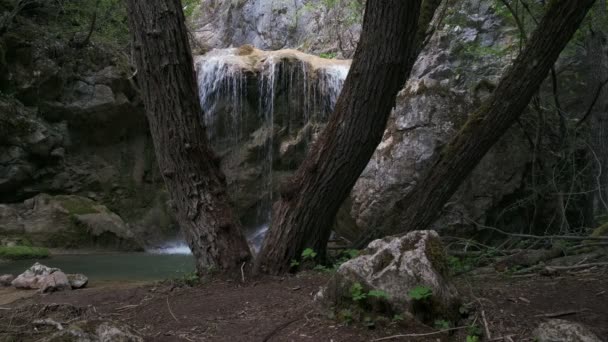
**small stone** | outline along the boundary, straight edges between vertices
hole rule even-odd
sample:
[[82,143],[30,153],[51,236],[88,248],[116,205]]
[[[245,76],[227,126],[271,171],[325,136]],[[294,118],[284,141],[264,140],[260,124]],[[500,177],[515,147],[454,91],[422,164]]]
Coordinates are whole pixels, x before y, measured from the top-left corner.
[[0,287],[7,287],[11,286],[12,281],[14,280],[14,276],[10,274],[0,275]]
[[72,289],[78,289],[86,287],[88,283],[88,278],[83,274],[68,274],[67,276]]

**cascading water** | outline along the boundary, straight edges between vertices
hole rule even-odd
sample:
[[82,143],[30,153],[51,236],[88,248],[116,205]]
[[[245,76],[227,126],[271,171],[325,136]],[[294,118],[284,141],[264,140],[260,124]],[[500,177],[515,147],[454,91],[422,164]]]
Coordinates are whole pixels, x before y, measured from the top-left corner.
[[222,167],[227,176],[229,189],[247,231],[248,240],[255,251],[259,249],[271,220],[271,210],[276,183],[295,169],[305,154],[306,147],[316,136],[334,108],[350,65],[348,61],[327,60],[292,50],[265,52],[256,50],[243,56],[239,55],[239,49],[214,50],[196,58],[196,66],[200,100],[204,114],[203,119],[211,145],[222,156]]

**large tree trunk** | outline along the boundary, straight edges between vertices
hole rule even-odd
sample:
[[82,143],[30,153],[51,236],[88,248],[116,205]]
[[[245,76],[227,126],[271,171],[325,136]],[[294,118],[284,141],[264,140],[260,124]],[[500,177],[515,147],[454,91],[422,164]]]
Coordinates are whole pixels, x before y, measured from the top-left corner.
[[311,148],[303,163],[292,178],[281,187],[281,197],[274,210],[272,224],[258,259],[258,267],[263,271],[271,273],[287,272],[291,259],[298,259],[304,248],[312,248],[323,258],[335,215],[380,142],[397,93],[403,86],[412,68],[416,54],[416,38],[421,0],[368,0],[360,40],[348,75],[332,116],[325,130]]
[[594,0],[553,0],[544,17],[523,50],[501,80],[493,94],[476,112],[471,115],[460,131],[442,150],[425,175],[406,197],[398,201],[393,210],[398,214],[391,219],[377,218],[376,226],[380,228],[369,233],[364,240],[358,243],[362,245],[371,239],[386,235],[417,229],[426,229],[440,216],[443,207],[487,152],[519,117],[545,78],[561,52],[578,28]]
[[197,262],[196,267],[199,274],[217,270],[234,270],[250,258],[250,252],[239,222],[231,208],[226,190],[225,178],[219,167],[217,158],[209,147],[204,126],[201,122],[202,115],[191,54],[180,0],[127,0],[129,23],[134,41],[134,52],[137,68],[137,75],[145,106],[159,166],[173,203],[177,210],[177,220],[189,243]]

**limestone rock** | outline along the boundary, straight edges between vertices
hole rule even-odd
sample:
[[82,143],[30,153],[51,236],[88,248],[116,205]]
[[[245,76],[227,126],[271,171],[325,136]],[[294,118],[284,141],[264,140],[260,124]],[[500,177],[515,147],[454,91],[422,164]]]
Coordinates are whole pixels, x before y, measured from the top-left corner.
[[87,342],[143,342],[144,340],[136,330],[126,324],[113,321],[97,320],[92,320],[88,321],[80,321],[73,323],[61,330],[42,340],[47,342],[62,341]]
[[88,277],[87,277],[83,274],[66,274],[72,289],[78,289],[86,287],[88,283]]
[[[457,317],[459,305],[459,296],[455,287],[450,282],[444,248],[436,232],[432,231],[413,231],[402,237],[389,237],[371,242],[361,255],[342,264],[339,268],[335,277],[321,293],[322,298],[334,306],[339,306],[352,300],[350,290],[355,283],[359,283],[365,291],[381,291],[387,295],[386,302],[390,305],[392,312],[405,313],[410,313],[424,321],[431,321],[435,319],[453,319]],[[414,300],[409,292],[417,288],[424,288],[430,290],[431,294],[425,300]]]
[[43,278],[40,284],[40,289],[39,289],[41,293],[46,293],[60,291],[71,290],[72,288],[69,280],[65,273],[61,271],[56,271],[48,275]]
[[[511,61],[512,31],[488,1],[462,0],[451,5],[442,25],[429,41],[416,62],[406,86],[399,94],[381,143],[354,187],[351,195],[353,204],[351,212],[357,223],[363,229],[379,227],[384,218],[400,214],[394,209],[394,203],[408,194],[441,149],[457,132],[466,119],[489,93],[481,84],[496,82]],[[525,138],[519,129],[512,129],[491,149],[449,202],[445,212],[432,227],[436,229],[469,226],[470,222],[463,218],[483,223],[488,214],[496,207],[504,204],[501,200],[519,190],[528,161]],[[502,54],[477,52],[473,57],[464,50],[498,49]]]
[[533,334],[538,342],[600,342],[603,341],[586,327],[581,324],[559,319],[551,319],[546,322],[540,324]]
[[10,274],[0,275],[0,287],[7,287],[11,286],[12,281],[15,279],[13,275]]
[[37,262],[29,268],[24,272],[16,277],[11,284],[15,287],[21,289],[38,289],[42,287],[46,277],[56,272],[61,271],[57,268],[51,268]]
[[0,216],[0,223],[5,221],[5,225],[0,225],[1,232],[4,226],[12,227],[19,224],[22,228],[22,232],[26,234],[35,245],[42,246],[68,248],[85,248],[90,247],[129,250],[139,250],[141,246],[133,233],[124,221],[116,214],[111,211],[105,206],[87,198],[73,195],[66,195],[52,196],[45,194],[41,194],[35,197],[25,201],[23,205],[14,207],[21,210],[18,214],[15,208],[13,215],[6,215],[4,221]]

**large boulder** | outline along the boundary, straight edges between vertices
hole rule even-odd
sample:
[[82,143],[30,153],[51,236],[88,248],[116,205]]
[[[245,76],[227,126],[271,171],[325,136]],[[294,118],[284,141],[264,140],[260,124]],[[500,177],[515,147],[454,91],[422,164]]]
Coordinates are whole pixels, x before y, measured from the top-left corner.
[[71,290],[72,287],[68,278],[66,274],[61,271],[56,271],[48,275],[43,278],[39,289],[41,293],[46,293],[60,291]]
[[57,268],[51,268],[37,262],[29,268],[24,272],[16,277],[12,282],[12,286],[13,286],[19,289],[40,289],[45,282],[45,278],[51,275],[56,272],[61,272],[61,270]]
[[15,234],[13,227],[18,226],[23,230],[18,232],[28,237],[32,243],[39,246],[69,248],[106,248],[128,250],[137,250],[142,249],[141,244],[125,222],[117,215],[104,206],[88,198],[74,195],[67,195],[51,196],[44,193],[25,201],[22,205],[13,206],[13,211],[3,210],[13,214],[0,217],[0,230],[8,235]]
[[[388,304],[390,313],[410,313],[425,322],[431,322],[435,319],[444,319],[453,320],[457,318],[460,304],[458,292],[450,280],[446,257],[443,246],[437,233],[433,231],[414,231],[402,237],[389,237],[371,242],[361,255],[342,264],[328,286],[319,293],[324,301],[335,307],[350,305],[353,301],[353,291],[365,294],[371,291],[384,294],[374,300],[383,300]],[[360,287],[360,291],[355,288]]]
[[558,319],[551,319],[546,322],[541,323],[536,330],[534,330],[533,335],[538,342],[602,342],[602,340],[592,332],[588,328],[581,324],[569,321]]

